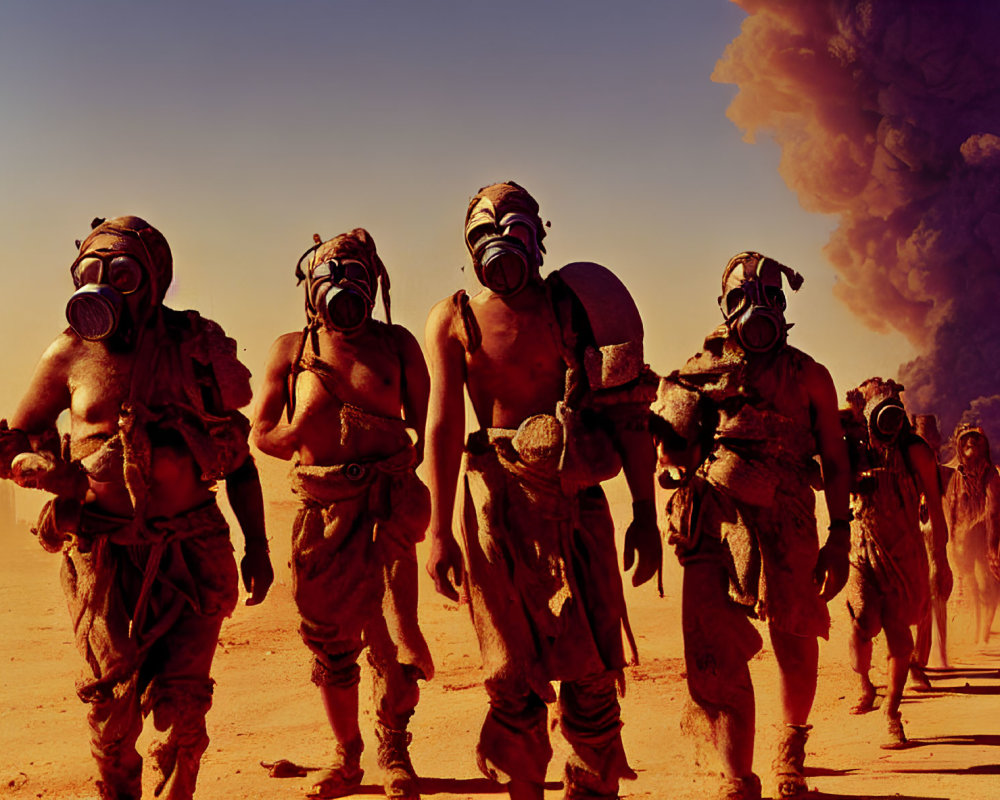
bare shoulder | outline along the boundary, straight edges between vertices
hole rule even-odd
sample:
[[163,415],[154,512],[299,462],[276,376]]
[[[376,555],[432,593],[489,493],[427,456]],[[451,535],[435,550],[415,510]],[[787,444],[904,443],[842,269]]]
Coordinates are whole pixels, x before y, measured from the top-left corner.
[[46,348],[39,360],[38,367],[50,372],[67,372],[78,359],[85,354],[87,343],[70,329],[66,329]]
[[462,302],[460,293],[442,299],[434,305],[429,313],[425,329],[425,337],[428,344],[442,343],[453,337],[454,330],[453,323],[458,304]]
[[275,369],[286,365],[290,366],[297,356],[302,340],[302,332],[294,331],[280,336],[275,340],[270,349],[268,362],[270,368]]
[[405,355],[412,354],[416,352],[420,352],[420,346],[416,338],[408,329],[401,325],[397,324],[388,325],[389,331],[389,335],[398,350]]
[[836,392],[831,374],[825,366],[801,351],[794,351],[798,354],[801,380],[811,397],[815,399],[820,396],[827,396],[832,392],[835,396]]

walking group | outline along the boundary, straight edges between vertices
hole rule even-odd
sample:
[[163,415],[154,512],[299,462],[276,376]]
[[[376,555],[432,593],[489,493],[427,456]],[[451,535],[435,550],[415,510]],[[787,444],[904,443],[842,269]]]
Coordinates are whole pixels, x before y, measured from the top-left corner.
[[[988,638],[1000,586],[999,479],[983,429],[972,423],[958,428],[953,463],[940,465],[942,442],[934,416],[908,417],[896,382],[874,376],[839,399],[828,369],[788,343],[785,289],[798,290],[804,279],[794,270],[758,252],[740,252],[724,266],[719,300],[723,321],[681,368],[659,378],[644,361],[642,320],[629,291],[606,266],[580,261],[542,275],[546,231],[535,199],[515,182],[485,186],[469,202],[464,237],[481,290],[447,296],[430,310],[424,344],[391,319],[389,272],[366,229],[314,240],[293,269],[305,292],[305,327],[276,338],[248,419],[250,375],[223,329],[194,311],[174,311],[163,303],[174,269],[165,236],[137,216],[95,220],[70,269],[75,289],[65,309],[69,326],[44,353],[20,404],[0,426],[0,476],[52,494],[34,529],[43,547],[63,558],[62,583],[86,673],[77,690],[87,704],[101,800],[141,798],[143,761],[135,745],[148,715],[155,730],[149,758],[157,777],[156,796],[177,800],[194,797],[212,698],[211,666],[222,622],[236,607],[240,576],[252,605],[264,600],[273,581],[260,480],[250,446],[291,463],[290,482],[300,504],[291,533],[293,591],[316,685],[332,731],[330,762],[306,793],[323,799],[350,795],[362,783],[358,661],[363,652],[371,668],[377,759],[388,798],[419,799],[421,786],[409,754],[409,722],[435,665],[418,622],[418,541],[429,538],[428,569],[440,594],[467,601],[480,647],[488,706],[476,749],[480,769],[516,800],[541,800],[550,759],[549,705],[570,750],[563,773],[565,798],[618,798],[621,781],[636,778],[621,738],[626,637],[631,638],[612,516],[601,483],[623,472],[633,503],[621,558],[636,587],[662,569],[662,540],[674,546],[683,571],[682,620],[692,728],[713,742],[722,767],[718,798],[759,800],[762,780],[754,773],[755,698],[748,663],[763,645],[755,620],[765,624],[779,670],[782,731],[772,770],[777,797],[808,797],[803,764],[817,679],[818,639],[830,633],[828,602],[846,587],[859,714],[875,709],[876,690],[869,677],[873,638],[884,631],[889,657],[885,747],[906,745],[899,707],[907,677],[926,687],[929,658],[944,663],[952,552],[960,590],[975,600],[977,635]],[[214,491],[221,481],[246,543],[239,566]],[[828,509],[829,531],[819,535],[815,504],[820,489]],[[659,531],[656,482],[669,496]],[[467,436],[467,398],[476,422]],[[372,317],[379,298],[385,322]]]

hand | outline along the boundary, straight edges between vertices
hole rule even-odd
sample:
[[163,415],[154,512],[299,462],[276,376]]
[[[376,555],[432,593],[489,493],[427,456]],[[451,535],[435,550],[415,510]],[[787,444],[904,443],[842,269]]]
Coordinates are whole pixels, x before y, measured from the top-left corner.
[[462,585],[464,574],[462,553],[454,536],[450,533],[437,533],[431,535],[431,549],[426,568],[433,580],[437,591],[444,596],[458,603],[459,597],[458,589]]
[[827,543],[820,549],[814,573],[814,580],[820,588],[820,597],[824,602],[828,602],[836,596],[846,585],[849,569],[848,548]]
[[637,587],[647,582],[655,575],[662,565],[662,543],[656,520],[655,506],[653,500],[633,502],[633,519],[625,534],[623,564],[626,572],[632,568],[638,553],[638,562],[632,577],[632,585]]
[[247,606],[257,605],[264,600],[273,582],[274,576],[266,542],[251,541],[246,543],[245,554],[240,564],[240,569],[244,587],[251,595],[246,601]]

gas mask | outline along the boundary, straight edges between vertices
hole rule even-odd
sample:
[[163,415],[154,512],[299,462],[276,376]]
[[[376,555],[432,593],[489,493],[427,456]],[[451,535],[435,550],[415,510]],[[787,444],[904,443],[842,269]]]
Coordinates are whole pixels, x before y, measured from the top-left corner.
[[895,444],[906,429],[910,429],[910,423],[900,396],[904,386],[892,380],[874,377],[868,379],[847,394],[847,399],[859,421],[863,420],[870,446],[877,448],[884,448]]
[[964,423],[957,428],[955,435],[956,449],[959,462],[964,469],[975,469],[991,463],[989,443],[983,428],[974,424]]
[[865,418],[868,425],[869,435],[873,443],[877,442],[887,444],[895,442],[903,430],[908,424],[908,419],[903,405],[898,396],[883,397],[875,396],[867,403],[865,409]]
[[388,277],[369,234],[362,229],[356,229],[348,234],[344,234],[324,243],[318,235],[314,236],[315,245],[301,257],[296,268],[296,274],[300,281],[306,281],[306,313],[310,320],[319,320],[333,330],[348,333],[359,330],[371,316],[380,282],[382,287],[383,302],[388,320]]
[[465,240],[473,261],[476,276],[482,285],[501,296],[511,296],[520,291],[537,277],[543,258],[541,221],[537,213],[537,204],[523,188],[512,182],[487,186],[479,192],[470,205],[466,219]]
[[784,316],[786,301],[782,285],[782,276],[788,277],[790,287],[796,292],[802,282],[802,277],[789,268],[758,253],[744,252],[731,259],[724,272],[719,304],[727,324],[745,350],[754,353],[768,352],[783,344],[790,326],[786,322]]
[[348,332],[359,329],[370,316],[374,305],[374,291],[367,267],[359,261],[333,258],[311,267],[308,288],[311,305],[319,312],[330,327],[341,332]]
[[134,216],[124,216],[107,220],[97,217],[91,224],[92,231],[83,242],[77,241],[78,256],[71,265],[71,275],[76,289],[66,305],[66,317],[72,329],[84,340],[105,343],[108,347],[127,350],[135,345],[139,331],[154,318],[172,279],[172,258],[168,244],[161,233],[142,219]]

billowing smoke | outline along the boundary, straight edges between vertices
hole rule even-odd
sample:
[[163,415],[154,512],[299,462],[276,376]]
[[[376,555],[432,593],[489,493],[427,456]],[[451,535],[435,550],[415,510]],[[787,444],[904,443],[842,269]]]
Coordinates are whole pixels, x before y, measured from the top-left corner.
[[991,434],[993,446],[1000,444],[1000,4],[995,0],[733,0],[751,15],[717,64],[713,79],[740,87],[727,113],[752,142],[759,133],[771,135],[781,147],[781,174],[807,210],[836,215],[840,223],[824,251],[839,275],[836,293],[866,324],[879,331],[898,329],[917,347],[921,355],[898,370],[910,412],[937,414],[946,437],[963,415],[976,415]]

